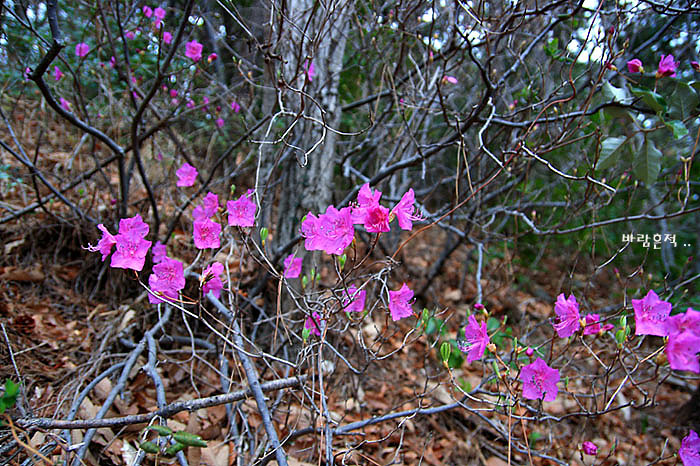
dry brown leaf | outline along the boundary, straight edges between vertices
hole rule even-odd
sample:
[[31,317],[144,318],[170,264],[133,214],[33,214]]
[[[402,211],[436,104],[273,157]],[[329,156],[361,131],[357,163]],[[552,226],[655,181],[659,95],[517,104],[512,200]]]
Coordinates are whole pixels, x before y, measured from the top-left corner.
[[210,443],[206,448],[202,448],[201,451],[200,466],[227,466],[229,463],[229,458],[230,448],[228,443],[216,442],[218,443]]

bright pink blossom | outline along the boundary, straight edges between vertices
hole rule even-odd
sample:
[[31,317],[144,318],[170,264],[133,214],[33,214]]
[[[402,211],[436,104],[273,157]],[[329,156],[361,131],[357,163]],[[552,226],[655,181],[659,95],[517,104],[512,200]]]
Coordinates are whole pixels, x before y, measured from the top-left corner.
[[131,231],[126,233],[120,233],[115,236],[116,250],[111,259],[111,266],[115,268],[121,268],[141,271],[145,262],[145,258],[152,243],[143,239],[143,237],[136,231]]
[[61,97],[60,100],[60,104],[63,109],[67,112],[71,112],[71,103],[67,100],[65,98]]
[[210,63],[218,58],[218,55],[216,53],[212,53],[207,57],[207,61]]
[[313,61],[307,60],[306,65],[306,73],[309,81],[311,82],[316,75],[315,68]]
[[220,298],[220,293],[223,288],[223,283],[220,277],[224,272],[224,266],[218,262],[214,262],[203,271],[202,276],[202,293],[206,296],[210,290],[216,298]]
[[154,27],[159,28],[163,19],[164,19],[166,15],[166,11],[162,8],[161,7],[157,7],[154,11]]
[[210,218],[217,214],[219,208],[219,204],[218,195],[211,192],[208,192],[206,196],[203,198],[202,205],[195,208],[193,212],[193,218],[196,220],[200,220],[206,218]]
[[412,228],[412,222],[422,220],[422,217],[414,214],[415,206],[415,195],[413,190],[411,187],[402,197],[398,204],[393,208],[391,214],[396,216],[398,222],[401,229],[410,231]]
[[456,77],[448,75],[444,75],[442,79],[443,83],[456,84],[458,83],[458,81]]
[[355,285],[350,285],[347,290],[347,294],[343,289],[341,292],[341,296],[343,296],[342,303],[345,312],[363,312],[364,310],[366,298],[366,290],[358,290]]
[[284,278],[297,278],[300,276],[302,268],[302,258],[295,258],[294,254],[290,254],[284,261]]
[[158,296],[149,293],[149,302],[154,303],[165,302],[157,296],[166,297],[175,301],[178,297],[178,293],[185,285],[184,271],[183,264],[178,260],[165,257],[162,261],[153,267],[153,272],[149,278],[149,287]]
[[63,76],[63,74],[59,67],[55,65],[54,70],[54,75],[55,81],[60,81],[60,80]]
[[587,455],[593,456],[597,456],[598,449],[596,445],[593,442],[589,441],[584,441],[582,445],[583,452]]
[[113,56],[111,56],[110,61],[110,65],[113,69],[116,65],[116,58]]
[[700,63],[699,63],[696,61],[691,61],[690,63],[692,68],[697,72],[700,71]]
[[177,177],[178,175],[178,180],[176,184],[179,187],[188,187],[194,185],[198,172],[196,168],[189,164],[190,163],[185,162],[176,172]]
[[85,57],[89,52],[90,48],[88,44],[84,43],[78,43],[75,48],[75,55],[81,58]]
[[667,325],[667,320],[673,306],[668,302],[660,300],[657,294],[651,289],[642,300],[632,299],[632,305],[634,310],[636,327],[635,335],[649,335],[664,336],[668,334]]
[[572,295],[565,299],[565,295],[563,293],[558,296],[555,306],[555,311],[558,317],[558,323],[554,324],[553,325],[557,333],[560,338],[567,338],[573,335],[580,327],[580,321],[579,306],[574,295]]
[[232,110],[235,113],[239,113],[241,109],[241,107],[236,101],[232,101],[230,105]]
[[363,224],[368,210],[372,207],[379,204],[382,193],[376,189],[374,193],[367,182],[359,190],[357,198],[357,202],[352,209],[352,218],[353,224]]
[[99,224],[97,229],[101,230],[103,234],[96,246],[89,245],[86,249],[92,252],[97,252],[99,251],[102,255],[103,263],[107,256],[111,253],[112,247],[116,244],[116,240],[114,236],[109,232],[103,224]]
[[397,321],[403,318],[413,315],[412,307],[412,301],[414,293],[404,282],[398,291],[389,291],[389,308],[393,321]]
[[129,40],[133,40],[135,37],[135,32],[133,31],[127,31],[125,34],[126,39]]
[[367,232],[373,233],[388,232],[390,231],[389,220],[389,209],[383,206],[377,204],[367,209],[364,221],[364,225]]
[[666,321],[668,334],[679,333],[683,331],[691,331],[700,337],[700,311],[696,311],[691,308],[687,308],[686,312],[670,316]]
[[682,461],[684,466],[700,466],[700,438],[696,432],[691,429],[688,435],[682,439],[682,443],[678,453]]
[[589,314],[585,316],[585,325],[583,333],[585,335],[591,335],[599,333],[601,330],[606,331],[610,330],[615,327],[611,324],[606,324],[601,327],[600,322],[600,318],[599,314]]
[[154,264],[162,262],[167,255],[167,247],[159,241],[158,240],[152,249],[153,260]]
[[186,49],[185,56],[193,60],[194,62],[198,62],[202,57],[202,51],[203,47],[201,43],[200,43],[195,40],[186,43]]
[[666,347],[666,353],[670,367],[675,370],[683,370],[700,373],[700,363],[697,355],[700,351],[700,336],[690,331],[683,331],[683,332],[671,334]]
[[147,18],[151,18],[153,11],[149,6],[144,6],[142,9],[142,11],[145,17]]
[[644,71],[643,66],[641,60],[635,58],[627,62],[627,67],[629,72],[632,73],[639,73]]
[[311,316],[307,317],[305,321],[304,328],[309,330],[310,334],[312,334],[321,337],[320,329],[325,321],[321,319],[321,317],[318,313],[314,311]]
[[554,401],[556,399],[558,392],[557,384],[560,379],[559,371],[548,366],[546,362],[538,357],[534,362],[523,367],[520,373],[519,380],[523,381],[523,397],[527,399],[543,399],[548,402]]
[[662,55],[659,63],[658,68],[656,75],[657,78],[664,77],[676,77],[676,70],[679,64],[679,63],[674,61],[674,56],[670,54],[668,55]]
[[491,342],[487,332],[487,326],[485,322],[481,322],[481,326],[473,315],[470,315],[468,319],[468,325],[465,326],[464,331],[466,342],[459,342],[459,347],[462,352],[467,353],[467,362],[470,363],[482,358],[487,346]]
[[228,225],[233,226],[250,227],[254,226],[255,222],[256,205],[252,198],[253,190],[248,190],[247,195],[241,195],[238,200],[233,201],[233,200],[227,202],[228,218]]
[[193,237],[195,246],[199,249],[218,248],[220,247],[220,236],[222,229],[221,225],[219,223],[215,222],[208,218],[193,221]]
[[301,233],[305,238],[305,247],[308,251],[315,250],[322,250],[329,254],[341,255],[345,249],[352,243],[354,236],[354,230],[351,217],[352,208],[346,207],[339,210],[332,205],[328,205],[325,213],[317,217],[309,212],[302,222],[301,229]]
[[216,123],[216,124],[218,128],[223,128],[224,124],[225,126],[225,121],[221,118],[217,118]]
[[164,32],[163,33],[163,42],[166,44],[170,44],[172,41],[172,35],[170,32],[166,31]]

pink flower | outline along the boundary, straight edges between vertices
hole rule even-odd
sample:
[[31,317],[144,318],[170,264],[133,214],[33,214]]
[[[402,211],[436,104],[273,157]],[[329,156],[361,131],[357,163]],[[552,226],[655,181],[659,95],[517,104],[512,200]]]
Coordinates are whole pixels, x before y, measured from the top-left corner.
[[443,83],[457,84],[458,82],[457,78],[453,76],[448,75],[444,75],[442,79]]
[[111,252],[112,248],[116,243],[116,239],[106,228],[103,224],[99,224],[97,229],[102,230],[103,234],[96,246],[89,245],[86,249],[92,252],[101,252],[103,263],[106,258]]
[[132,31],[127,31],[125,34],[126,39],[131,40],[133,40],[135,37],[135,33]]
[[159,241],[158,240],[152,249],[153,260],[154,264],[160,263],[164,260],[167,255],[167,250],[166,246]]
[[[585,325],[583,335],[591,335],[599,333],[601,331],[600,318],[599,314],[589,314],[585,316]],[[610,330],[615,327],[611,324],[606,324],[601,328],[604,332]]]
[[[185,287],[185,282],[183,264],[177,260],[166,257],[153,267],[153,272],[149,278],[149,286],[154,293],[168,298],[175,301],[178,297],[178,292]],[[149,301],[153,304],[165,301],[149,292]]]
[[210,290],[216,298],[220,298],[220,293],[223,288],[223,283],[220,277],[224,272],[224,267],[220,262],[215,262],[205,269],[202,274],[202,293],[206,296]]
[[688,307],[686,313],[678,314],[669,317],[666,321],[667,333],[670,335],[675,333],[679,333],[683,331],[691,331],[700,337],[700,311],[696,311]]
[[309,81],[311,82],[316,75],[315,70],[315,66],[313,62],[314,61],[307,60],[306,63],[306,73]]
[[553,325],[557,333],[560,338],[567,338],[573,335],[580,327],[580,321],[579,306],[574,295],[570,295],[568,299],[565,299],[565,295],[563,293],[558,296],[555,306],[555,311],[558,317],[558,323]]
[[418,215],[414,215],[415,205],[415,197],[413,189],[411,187],[402,197],[398,204],[393,208],[391,214],[397,218],[399,225],[401,229],[410,231],[412,228],[412,222],[422,220],[422,217]]
[[60,99],[60,104],[63,109],[67,112],[71,112],[71,105],[69,101],[62,97]]
[[84,43],[78,43],[75,48],[75,55],[81,58],[86,56],[89,52],[90,48],[88,44]]
[[116,244],[116,250],[111,259],[111,267],[118,268],[131,269],[137,271],[141,271],[143,267],[147,253],[152,243],[143,239],[143,237],[136,231],[131,231],[126,233],[120,233],[114,237]]
[[320,328],[325,322],[318,313],[314,311],[311,316],[307,317],[305,321],[304,328],[309,330],[311,332],[309,333],[321,337]]
[[696,72],[700,71],[700,63],[699,63],[696,61],[691,61],[691,66]]
[[643,66],[641,60],[635,58],[627,62],[627,67],[629,72],[632,73],[639,73],[644,71]]
[[525,350],[525,354],[529,357],[531,357],[534,353],[534,349],[530,347],[529,347]]
[[351,217],[352,208],[348,207],[337,210],[333,205],[329,205],[325,213],[316,218],[310,211],[302,222],[301,229],[301,233],[305,238],[305,248],[310,251],[313,250],[322,250],[329,254],[341,255],[345,249],[352,243],[354,236],[354,230]]
[[358,193],[356,205],[352,207],[352,220],[354,224],[363,224],[368,210],[372,207],[379,204],[382,193],[376,189],[373,193],[368,183],[365,183],[360,189]]
[[196,220],[201,220],[210,218],[214,216],[218,212],[219,206],[218,195],[211,192],[208,192],[206,196],[203,198],[203,202],[201,206],[196,207],[193,212],[193,218]]
[[166,44],[170,44],[172,41],[172,35],[170,32],[166,31],[164,32],[163,33],[163,42]]
[[487,331],[487,326],[485,322],[479,324],[474,316],[470,315],[468,319],[468,325],[465,327],[464,332],[467,343],[459,342],[459,347],[462,352],[467,353],[467,362],[470,363],[482,358],[486,348],[490,341]]
[[668,334],[666,321],[670,314],[672,307],[670,303],[660,300],[657,294],[651,289],[644,298],[640,300],[632,299],[632,304],[635,315],[636,330],[635,335],[649,335],[664,336]]
[[149,230],[149,226],[143,221],[141,216],[138,214],[133,217],[121,219],[119,223],[119,234],[126,234],[131,232],[135,232],[143,238],[148,234]]
[[179,92],[175,89],[171,89],[169,92],[169,95],[173,98],[177,97],[178,93]]
[[231,226],[252,227],[255,223],[256,205],[252,200],[253,190],[249,190],[245,195],[241,195],[238,200],[233,201],[233,200],[227,202],[228,218],[228,224]]
[[390,231],[389,220],[389,209],[378,204],[368,208],[365,216],[364,225],[367,232],[373,233],[388,232]]
[[232,111],[236,112],[234,113],[239,113],[241,109],[241,107],[236,101],[232,101],[230,106],[231,106]]
[[202,51],[203,47],[200,43],[195,40],[186,43],[186,49],[185,56],[193,60],[194,62],[198,62],[202,57]]
[[195,246],[199,249],[218,248],[220,245],[220,236],[222,229],[221,225],[219,223],[215,222],[208,218],[200,220],[195,220],[193,223],[193,237]]
[[151,18],[153,11],[149,6],[144,6],[142,9],[142,11],[145,17],[147,18]]
[[664,77],[676,77],[676,70],[679,64],[679,63],[674,61],[674,56],[669,54],[665,56],[663,54],[661,57],[656,75],[657,78]]
[[54,75],[55,81],[60,81],[60,80],[63,76],[63,74],[59,67],[55,65],[54,70]]
[[176,184],[179,187],[188,187],[194,185],[198,172],[196,168],[185,162],[176,172],[177,177],[178,175],[178,180]]
[[343,310],[346,312],[363,312],[364,310],[366,298],[366,290],[358,290],[355,285],[350,285],[347,290],[347,294],[344,289],[341,292],[341,296],[343,296],[342,302]]
[[192,99],[188,100],[187,105],[186,103],[187,108],[191,109],[195,107],[195,103]]
[[397,321],[403,318],[411,316],[413,312],[411,307],[412,303],[411,301],[414,295],[413,291],[404,283],[403,283],[401,288],[397,291],[389,291],[389,307],[393,321]]
[[674,333],[670,335],[666,349],[666,353],[671,369],[676,370],[685,370],[697,373],[700,373],[700,365],[697,354],[700,350],[700,335],[694,333],[690,331],[685,331],[678,333]]
[[297,278],[300,276],[302,268],[302,258],[295,258],[294,254],[290,254],[284,261],[284,278]]
[[682,443],[678,453],[682,461],[684,466],[700,466],[700,438],[696,432],[691,429],[688,435],[682,439]]
[[216,123],[217,127],[222,128],[224,127],[225,121],[221,118],[217,118]]
[[589,441],[584,441],[582,445],[583,452],[587,455],[593,456],[597,456],[598,449],[596,445],[593,442]]
[[163,8],[159,7],[156,7],[154,11],[154,27],[159,28],[162,21],[165,17],[166,16],[166,12]]
[[207,61],[210,63],[218,58],[218,55],[216,53],[212,53],[207,57]]
[[110,65],[113,69],[115,67],[116,63],[116,58],[113,56],[111,56],[110,61]]
[[558,393],[558,389],[557,384],[560,379],[560,375],[558,370],[550,368],[542,358],[537,358],[534,362],[522,368],[519,379],[523,382],[523,397],[527,399],[543,399],[548,402],[554,401]]

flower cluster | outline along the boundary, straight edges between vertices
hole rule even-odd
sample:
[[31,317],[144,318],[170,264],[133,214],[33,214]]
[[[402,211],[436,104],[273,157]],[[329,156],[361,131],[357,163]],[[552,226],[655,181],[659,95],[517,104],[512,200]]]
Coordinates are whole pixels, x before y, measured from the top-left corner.
[[195,208],[193,212],[193,236],[195,246],[199,249],[218,248],[220,245],[220,236],[222,229],[220,224],[212,220],[218,211],[219,207],[218,196],[210,191],[203,200],[203,204]]
[[567,338],[573,335],[580,329],[582,324],[584,324],[583,335],[592,335],[610,330],[615,327],[610,324],[600,325],[600,315],[594,313],[586,315],[582,322],[578,302],[573,294],[566,298],[563,293],[558,296],[555,305],[555,312],[558,318],[556,323],[552,324],[560,338]]
[[230,226],[251,227],[255,225],[256,204],[252,201],[253,190],[248,190],[246,194],[241,196],[235,201],[232,200],[227,202],[228,218],[228,223]]
[[149,227],[138,214],[136,216],[120,220],[118,234],[113,236],[102,223],[97,226],[104,233],[96,246],[89,245],[87,249],[92,252],[102,252],[102,262],[111,252],[113,246],[116,246],[116,251],[111,259],[111,266],[115,268],[131,269],[137,271],[142,271],[144,264],[146,255],[152,243],[144,239],[149,231]]
[[479,324],[474,316],[470,315],[468,319],[468,325],[464,328],[464,332],[466,341],[458,343],[460,350],[467,354],[467,362],[470,363],[482,358],[485,351],[490,342],[489,336],[487,332],[487,326],[485,322]]
[[[657,79],[663,77],[676,77],[676,73],[677,69],[680,65],[680,63],[675,61],[674,56],[670,54],[666,56],[662,54],[657,68],[656,77]],[[631,73],[644,73],[644,68],[642,62],[636,58],[628,61],[627,64],[628,71]],[[697,72],[698,66],[697,62],[691,62],[691,65]]]

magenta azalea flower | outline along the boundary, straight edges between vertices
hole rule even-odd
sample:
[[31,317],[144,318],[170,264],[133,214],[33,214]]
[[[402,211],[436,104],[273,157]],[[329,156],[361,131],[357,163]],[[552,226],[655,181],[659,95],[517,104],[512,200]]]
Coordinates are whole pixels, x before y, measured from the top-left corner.
[[358,290],[355,285],[350,285],[347,290],[347,294],[345,290],[341,290],[341,296],[343,296],[342,303],[345,312],[363,312],[364,310],[366,298],[366,290]]
[[126,233],[120,233],[113,238],[115,238],[116,250],[111,259],[111,267],[118,268],[131,269],[137,271],[141,271],[145,262],[145,258],[152,243],[143,239],[143,237],[136,231],[130,231]]
[[200,43],[195,40],[186,43],[186,49],[185,56],[193,60],[194,62],[198,62],[202,57],[202,51],[203,47]]
[[236,101],[232,101],[230,105],[232,110],[235,113],[239,113],[241,109],[241,107]]
[[311,82],[316,75],[315,70],[315,66],[313,62],[314,61],[311,61],[307,60],[306,65],[306,71],[308,79]]
[[662,55],[659,63],[658,68],[656,75],[657,78],[664,77],[676,77],[676,70],[679,64],[674,61],[674,56],[670,54],[668,55]]
[[151,18],[153,11],[149,6],[144,6],[142,9],[142,11],[145,17],[147,18]]
[[89,52],[90,48],[88,44],[84,43],[78,43],[75,48],[75,55],[81,58],[85,57]]
[[178,180],[176,184],[179,187],[186,187],[193,186],[195,182],[198,172],[196,168],[189,164],[190,163],[185,162],[176,172],[177,177],[178,175]]
[[305,320],[304,328],[309,329],[310,333],[317,336],[321,336],[320,330],[321,324],[325,322],[321,318],[321,317],[318,313],[314,311],[310,317]]
[[301,229],[301,233],[305,238],[305,248],[310,251],[313,250],[322,250],[329,254],[341,255],[346,247],[350,245],[354,237],[354,231],[351,216],[351,208],[347,207],[337,210],[333,205],[329,205],[325,213],[317,217],[309,212],[302,222]]
[[598,451],[597,447],[593,442],[589,441],[585,441],[582,445],[583,451],[586,454],[592,456],[596,456]]
[[210,63],[218,58],[218,55],[216,53],[212,53],[207,57],[207,61]]
[[221,225],[219,223],[215,222],[208,218],[205,218],[200,220],[196,220],[192,223],[194,228],[193,235],[195,246],[199,249],[218,248],[220,245],[220,236],[222,229]]
[[[168,298],[175,301],[178,297],[178,292],[185,287],[185,282],[183,264],[177,260],[166,257],[153,267],[153,272],[149,278],[149,286],[154,293]],[[149,301],[153,304],[165,301],[149,292]]]
[[490,341],[487,331],[487,326],[485,322],[479,324],[474,316],[470,315],[468,319],[468,324],[464,329],[466,343],[459,342],[459,347],[462,352],[467,353],[467,362],[470,363],[482,358],[486,348]]
[[585,325],[583,333],[585,335],[590,335],[599,333],[601,330],[606,331],[610,330],[615,327],[611,324],[605,324],[601,329],[600,320],[600,316],[597,314],[589,314],[585,316]]
[[59,67],[55,65],[54,70],[54,75],[55,81],[60,81],[60,80],[63,76],[63,74]]
[[396,216],[401,229],[410,231],[412,228],[412,222],[422,220],[422,216],[414,215],[415,205],[415,197],[413,189],[411,187],[402,197],[398,204],[393,208],[391,214]]
[[87,249],[91,252],[97,252],[99,251],[102,255],[103,263],[107,256],[111,253],[112,247],[116,244],[116,240],[114,236],[109,232],[103,224],[99,224],[98,227],[103,233],[102,237],[101,237],[96,246],[88,245]]
[[294,254],[290,254],[284,261],[284,278],[297,278],[300,276],[302,268],[302,258],[295,258]]
[[69,101],[62,97],[60,99],[60,104],[63,109],[67,112],[70,112],[71,110],[71,105]]
[[627,62],[627,67],[629,72],[632,73],[637,73],[642,72],[644,71],[643,66],[641,60],[635,58]]
[[373,233],[388,232],[390,231],[389,220],[389,209],[383,206],[377,204],[368,208],[364,220],[364,225],[367,232]]
[[166,12],[163,8],[159,7],[156,7],[154,11],[154,27],[159,28],[162,21],[165,17],[166,16]]
[[162,262],[167,255],[167,250],[166,246],[159,241],[158,240],[152,249],[153,260],[154,264]]
[[667,320],[670,314],[672,307],[670,303],[660,300],[657,294],[651,289],[644,298],[640,300],[632,299],[632,305],[634,310],[636,327],[635,335],[648,335],[665,336],[668,334],[667,325]]
[[562,293],[557,297],[557,301],[555,305],[555,311],[558,317],[558,323],[554,324],[553,325],[557,333],[560,338],[567,338],[573,335],[580,327],[580,321],[579,306],[574,295],[570,295],[569,298],[565,299],[565,294]]
[[238,200],[233,201],[233,200],[227,202],[228,218],[228,224],[231,226],[252,227],[255,223],[256,205],[252,200],[253,190],[249,190],[245,195],[241,195]]
[[678,453],[682,461],[684,466],[700,466],[700,438],[696,432],[691,429],[688,435],[682,439],[682,443]]
[[219,208],[219,204],[218,195],[217,195],[209,191],[205,197],[204,197],[202,202],[202,206],[198,206],[193,213],[193,216],[195,219],[210,218],[217,214]]
[[458,83],[458,81],[456,77],[448,75],[444,75],[442,79],[443,83],[456,84]]
[[202,292],[205,297],[210,292],[218,299],[220,297],[220,293],[223,288],[223,283],[220,277],[224,272],[224,267],[220,262],[215,262],[205,269],[202,274]]
[[696,61],[691,61],[690,63],[692,68],[697,72],[700,71],[700,63],[699,63]]
[[148,234],[149,230],[149,226],[142,219],[139,213],[134,216],[135,217],[120,219],[119,226],[119,233],[124,234],[129,233],[133,231],[140,235],[143,238]]
[[537,358],[534,362],[522,368],[519,379],[523,382],[523,397],[527,399],[543,399],[548,402],[554,401],[558,393],[558,389],[557,384],[560,379],[560,375],[558,370],[550,368],[542,358]]
[[363,224],[368,211],[371,207],[378,205],[382,194],[379,190],[375,190],[374,193],[367,182],[359,190],[357,198],[357,202],[352,208],[352,218],[353,224]]
[[170,44],[172,41],[172,35],[170,32],[166,31],[163,34],[163,42],[166,44]]
[[127,31],[125,34],[126,39],[131,40],[133,40],[135,37],[135,32],[133,31]]
[[225,126],[225,121],[221,118],[217,118],[216,120],[216,124],[218,128],[223,128],[224,124]]
[[700,336],[690,331],[683,331],[685,332],[670,334],[666,349],[666,353],[671,369],[678,370],[685,370],[697,373],[700,373],[700,363],[697,355],[700,351]]
[[669,317],[666,321],[667,330],[669,335],[675,333],[679,333],[683,331],[691,331],[700,337],[700,311],[696,311],[688,307],[686,312]]
[[389,308],[393,321],[397,321],[403,318],[411,316],[413,314],[411,301],[414,295],[414,293],[404,282],[398,291],[389,291]]

